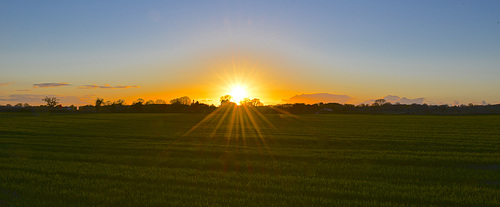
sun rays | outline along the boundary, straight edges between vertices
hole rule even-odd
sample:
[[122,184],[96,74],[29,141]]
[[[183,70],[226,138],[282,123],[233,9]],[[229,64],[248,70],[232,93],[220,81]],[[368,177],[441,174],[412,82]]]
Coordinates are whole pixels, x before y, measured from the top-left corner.
[[274,161],[274,157],[271,148],[275,143],[271,135],[276,134],[273,130],[277,130],[273,121],[279,120],[282,116],[265,115],[262,113],[279,113],[283,113],[272,107],[262,107],[265,105],[260,102],[260,96],[269,97],[269,84],[273,83],[266,75],[265,69],[269,67],[258,62],[250,61],[243,57],[232,55],[232,61],[227,62],[225,61],[216,63],[212,74],[217,77],[216,81],[211,82],[218,94],[221,94],[219,107],[196,124],[184,133],[183,137],[199,136],[195,138],[201,143],[213,141],[224,141],[227,150],[235,150],[229,147],[242,148],[246,150],[257,150],[269,156]]
[[230,102],[221,106],[187,131],[183,136],[188,136],[193,132],[197,130],[203,130],[209,132],[206,134],[209,139],[218,139],[223,138],[226,142],[226,147],[229,147],[232,142],[241,141],[246,148],[249,141],[254,142],[259,146],[262,146],[272,159],[274,158],[268,144],[268,140],[271,139],[269,131],[277,129],[276,128],[273,123],[254,106],[244,105],[237,105],[232,102]]
[[257,109],[253,106],[243,105],[237,105],[232,102],[226,104],[221,106],[187,131],[183,136],[187,136],[191,133],[199,128],[204,127],[204,125],[215,124],[215,126],[212,130],[210,136],[212,138],[216,137],[219,133],[223,132],[224,136],[223,137],[229,140],[233,138],[244,138],[256,134],[258,138],[264,139],[261,131],[264,129],[275,129],[274,125]]
[[[259,154],[262,159],[267,159],[273,163],[271,168],[278,176],[280,171],[276,168],[279,164],[273,151],[278,145],[279,148],[278,137],[272,137],[280,132],[278,132],[281,127],[280,120],[291,121],[287,118],[299,118],[288,113],[284,113],[273,107],[262,107],[253,105],[245,104],[238,105],[233,102],[226,102],[220,106],[214,111],[206,116],[181,136],[185,138],[197,141],[197,146],[201,147],[215,143],[219,143],[224,146],[223,151],[229,153],[237,151],[243,153],[247,156],[250,154]],[[252,163],[247,158],[238,162],[245,162],[250,172],[253,172]],[[228,163],[224,163],[224,171]],[[269,108],[272,111],[262,111]]]

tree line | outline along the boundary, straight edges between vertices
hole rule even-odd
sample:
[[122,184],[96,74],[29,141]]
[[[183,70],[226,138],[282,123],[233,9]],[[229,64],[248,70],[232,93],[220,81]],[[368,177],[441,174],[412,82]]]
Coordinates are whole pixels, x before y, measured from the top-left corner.
[[116,101],[106,101],[101,98],[96,98],[93,105],[89,105],[77,107],[72,105],[63,107],[55,97],[46,97],[42,99],[47,104],[39,106],[31,106],[26,103],[19,103],[13,106],[11,105],[0,106],[0,112],[29,112],[44,111],[57,112],[102,113],[211,113],[220,107],[252,107],[261,113],[267,114],[280,113],[303,114],[431,114],[442,115],[465,114],[500,114],[500,104],[492,105],[472,105],[474,104],[456,106],[442,105],[412,104],[403,104],[386,102],[384,99],[377,99],[371,104],[362,104],[356,105],[350,104],[328,103],[306,104],[301,103],[289,104],[265,105],[257,98],[252,99],[246,98],[240,101],[239,105],[233,102],[231,95],[225,95],[220,97],[220,105],[218,106],[205,104],[191,99],[186,96],[181,97],[170,100],[169,103],[161,99],[144,101],[141,97],[128,106],[122,98]]

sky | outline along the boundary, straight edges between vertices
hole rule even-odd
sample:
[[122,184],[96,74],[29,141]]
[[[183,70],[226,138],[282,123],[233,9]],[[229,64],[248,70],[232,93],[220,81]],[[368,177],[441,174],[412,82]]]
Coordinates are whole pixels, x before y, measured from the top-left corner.
[[0,104],[28,103],[32,105],[40,105],[44,96],[57,97],[63,105],[80,105],[93,104],[97,96],[111,102],[123,98],[128,105],[138,98],[149,100],[162,99],[166,101],[183,96],[206,103],[218,105],[219,97],[230,93],[234,87],[243,87],[248,98],[260,98],[263,104],[333,102],[359,104],[382,98],[401,103],[453,104],[500,104],[500,8],[500,1],[337,1],[333,0],[321,1],[208,1],[0,1]]

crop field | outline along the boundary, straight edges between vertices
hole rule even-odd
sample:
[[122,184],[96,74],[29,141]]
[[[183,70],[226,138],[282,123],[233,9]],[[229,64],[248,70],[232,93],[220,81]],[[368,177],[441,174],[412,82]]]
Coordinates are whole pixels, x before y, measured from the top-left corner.
[[221,113],[209,116],[201,114],[53,114],[7,113],[0,114],[0,206],[409,206],[500,206],[500,116],[343,115],[300,115],[244,113],[238,111],[231,113]]

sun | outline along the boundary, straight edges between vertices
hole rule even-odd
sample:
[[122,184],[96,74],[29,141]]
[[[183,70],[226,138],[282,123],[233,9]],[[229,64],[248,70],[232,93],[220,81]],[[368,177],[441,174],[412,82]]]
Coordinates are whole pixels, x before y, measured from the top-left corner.
[[247,93],[243,87],[239,86],[236,86],[232,88],[230,94],[234,102],[239,105],[241,100],[242,101],[245,97],[246,99]]

